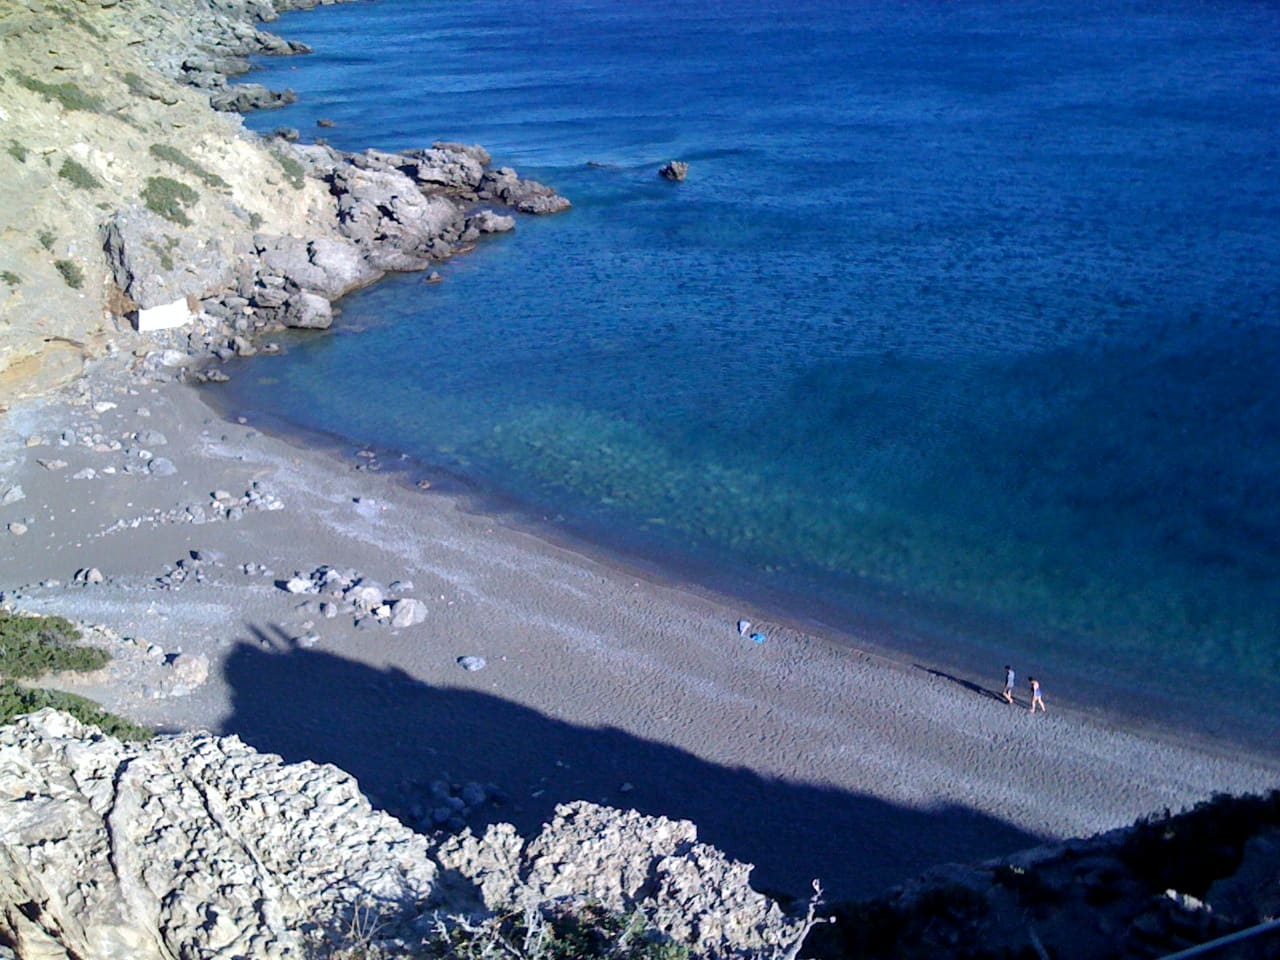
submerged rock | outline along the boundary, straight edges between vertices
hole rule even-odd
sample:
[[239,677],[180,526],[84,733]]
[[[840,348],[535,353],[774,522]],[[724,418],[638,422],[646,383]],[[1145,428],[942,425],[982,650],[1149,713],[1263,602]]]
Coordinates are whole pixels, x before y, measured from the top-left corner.
[[688,171],[688,165],[686,162],[673,160],[662,166],[659,171],[660,176],[671,181],[682,181],[686,178]]

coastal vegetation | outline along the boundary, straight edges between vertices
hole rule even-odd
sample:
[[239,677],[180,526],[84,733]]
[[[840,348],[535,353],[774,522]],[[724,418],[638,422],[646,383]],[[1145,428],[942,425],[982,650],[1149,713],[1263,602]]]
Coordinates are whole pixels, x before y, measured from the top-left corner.
[[54,262],[55,268],[69,287],[78,290],[82,288],[84,280],[83,269],[76,262],[66,259],[59,259]]
[[155,143],[150,146],[150,153],[157,158],[173,164],[183,170],[196,176],[208,186],[218,188],[226,188],[229,184],[220,176],[211,172],[192,159],[179,149],[171,144]]
[[198,202],[200,196],[193,188],[181,182],[165,176],[149,177],[142,192],[142,199],[149,210],[181,226],[190,226],[192,222],[186,212],[187,207]]
[[81,189],[96,189],[103,186],[102,182],[88,169],[73,159],[65,158],[58,172],[59,177],[68,181],[74,186]]
[[0,723],[9,723],[17,716],[48,707],[65,711],[83,722],[97,726],[106,733],[124,740],[145,740],[152,735],[150,730],[107,712],[97,704],[83,697],[52,690],[29,687],[17,681],[70,671],[85,672],[101,669],[110,661],[110,656],[105,650],[78,643],[81,633],[66,618],[30,616],[0,610]]
[[275,149],[272,154],[277,160],[291,185],[296,189],[302,189],[305,182],[305,170],[299,161]]
[[416,948],[392,949],[377,944],[378,920],[371,913],[356,910],[347,929],[338,938],[340,944],[319,953],[328,960],[486,960],[501,958],[508,960],[688,960],[691,956],[689,946],[675,942],[654,929],[642,912],[621,913],[596,902],[569,900],[531,906],[525,909],[511,908],[479,921],[456,915],[439,920],[433,935]]
[[103,101],[98,97],[83,90],[73,82],[50,83],[31,76],[15,69],[10,75],[23,87],[61,105],[68,110],[75,111],[98,112],[104,108]]

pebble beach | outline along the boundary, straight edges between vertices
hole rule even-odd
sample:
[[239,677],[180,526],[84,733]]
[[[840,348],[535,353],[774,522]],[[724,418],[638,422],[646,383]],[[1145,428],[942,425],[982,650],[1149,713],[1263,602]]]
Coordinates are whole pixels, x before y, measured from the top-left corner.
[[1030,716],[1023,670],[1014,706],[1001,701],[1002,663],[981,677],[895,653],[883,637],[826,631],[557,541],[366,450],[276,436],[248,419],[224,419],[148,349],[145,335],[131,335],[135,355],[101,358],[84,377],[55,394],[15,402],[0,418],[0,590],[12,609],[71,617],[115,657],[102,673],[53,681],[162,732],[207,729],[287,759],[331,762],[354,774],[373,801],[422,832],[507,821],[527,832],[548,819],[556,803],[580,798],[695,821],[701,839],[754,866],[753,885],[766,892],[804,896],[817,878],[830,898],[868,897],[940,863],[986,859],[1045,842],[1097,833],[1225,792],[1270,790],[1280,778],[1280,755],[1224,737],[1192,735],[1170,715],[1143,722],[1056,694],[1053,679],[1043,678],[1047,713]]

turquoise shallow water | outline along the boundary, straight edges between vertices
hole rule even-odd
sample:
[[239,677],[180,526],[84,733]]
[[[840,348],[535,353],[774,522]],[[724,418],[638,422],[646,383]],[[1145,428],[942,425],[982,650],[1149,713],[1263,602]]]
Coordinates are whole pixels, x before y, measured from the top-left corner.
[[[1253,3],[844,4],[807,0],[782,13],[754,0],[718,4],[380,0],[288,16],[275,29],[315,46],[315,56],[265,62],[261,81],[299,91],[299,105],[248,119],[258,130],[291,124],[346,148],[406,148],[445,138],[473,142],[571,197],[574,211],[520,227],[445,267],[441,286],[402,276],[348,298],[336,333],[294,340],[287,357],[251,361],[233,378],[229,402],[454,472],[576,533],[742,594],[775,589],[796,610],[854,627],[869,608],[910,623],[913,651],[971,666],[993,653],[1031,665],[1075,659],[1121,681],[1156,671],[1174,684],[1275,677],[1280,659],[1280,11]],[[688,160],[690,179],[674,186],[655,176],[663,160]]]

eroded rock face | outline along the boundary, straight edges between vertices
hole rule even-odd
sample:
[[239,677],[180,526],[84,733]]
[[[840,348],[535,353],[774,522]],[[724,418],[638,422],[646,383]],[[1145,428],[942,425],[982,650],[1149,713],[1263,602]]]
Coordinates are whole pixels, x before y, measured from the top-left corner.
[[126,745],[51,709],[0,728],[0,943],[13,943],[22,959],[169,960],[174,957],[302,958],[317,955],[307,931],[345,930],[358,909],[376,918],[379,942],[416,944],[459,917],[479,918],[514,907],[540,909],[592,902],[623,912],[642,911],[653,925],[703,958],[783,955],[801,936],[803,926],[746,884],[750,868],[697,841],[695,825],[582,803],[563,804],[539,836],[527,842],[508,824],[493,825],[481,839],[466,832],[439,845],[371,807],[351,776],[329,765],[286,764],[277,756],[259,753],[235,738],[196,733]]
[[475,880],[488,909],[503,905],[528,906],[562,898],[583,897],[620,913],[640,910],[674,940],[690,945],[694,956],[781,955],[799,936],[796,924],[785,919],[777,904],[748,887],[749,865],[729,860],[717,849],[698,842],[694,823],[617,810],[580,801],[558,806],[555,818],[533,841],[523,842],[508,823],[490,827],[481,839],[466,832],[446,843],[440,852],[441,864]]
[[181,229],[139,205],[130,205],[112,214],[101,230],[108,268],[121,290],[142,308],[152,308],[192,295],[199,297],[228,286],[234,277],[236,255],[247,250],[228,249],[220,242]]
[[328,765],[282,763],[278,757],[258,753],[236,739],[197,734],[159,739],[146,746],[123,744],[56,711],[44,710],[0,732],[0,930],[18,943],[20,956],[79,956],[105,960],[144,960],[188,956],[302,957],[299,929],[306,923],[341,922],[343,911],[358,903],[384,904],[387,916],[403,915],[403,904],[427,903],[438,873],[425,840],[369,806],[352,777]]

